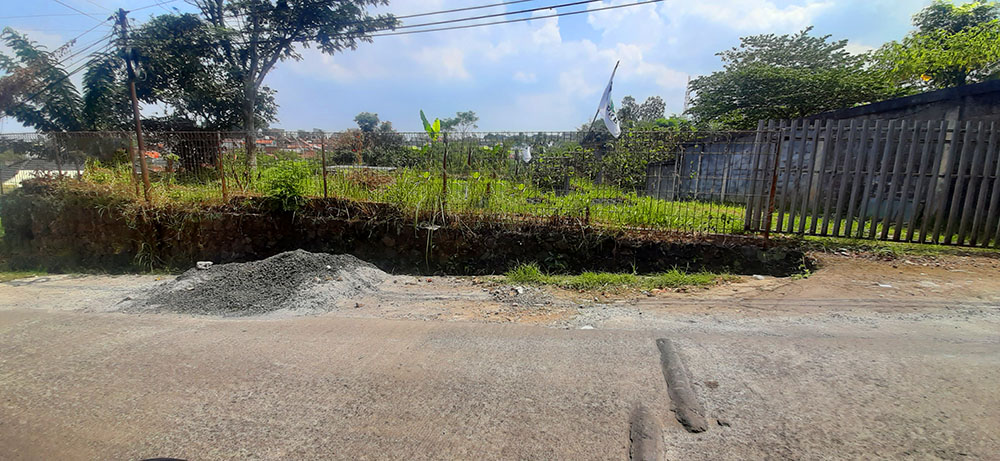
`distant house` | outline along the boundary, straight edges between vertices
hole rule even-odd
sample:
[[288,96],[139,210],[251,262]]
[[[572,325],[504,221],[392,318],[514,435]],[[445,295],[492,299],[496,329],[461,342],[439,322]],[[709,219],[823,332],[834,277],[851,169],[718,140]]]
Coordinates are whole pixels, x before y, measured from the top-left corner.
[[83,169],[83,165],[74,165],[66,164],[60,165],[55,162],[39,159],[27,159],[13,164],[0,166],[0,181],[5,189],[19,187],[22,182],[28,179],[43,176],[53,176],[66,175],[77,176]]

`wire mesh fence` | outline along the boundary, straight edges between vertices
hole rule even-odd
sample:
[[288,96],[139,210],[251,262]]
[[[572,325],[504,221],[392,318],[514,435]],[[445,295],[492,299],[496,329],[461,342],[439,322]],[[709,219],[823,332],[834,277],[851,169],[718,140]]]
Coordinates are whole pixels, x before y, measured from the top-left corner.
[[427,134],[389,131],[360,132],[284,131],[262,132],[250,139],[244,132],[154,132],[145,133],[145,152],[138,152],[132,134],[119,132],[0,134],[0,152],[4,154],[0,175],[7,192],[31,176],[71,176],[142,197],[142,162],[146,164],[151,201],[221,202],[240,196],[266,196],[288,192],[307,197],[329,197],[397,205],[412,212],[446,215],[473,215],[495,220],[570,219],[592,225],[719,234],[743,233],[747,202],[759,200],[752,185],[761,155],[772,155],[770,140],[759,132],[704,133],[688,132],[627,132],[617,139],[599,132],[484,132]]

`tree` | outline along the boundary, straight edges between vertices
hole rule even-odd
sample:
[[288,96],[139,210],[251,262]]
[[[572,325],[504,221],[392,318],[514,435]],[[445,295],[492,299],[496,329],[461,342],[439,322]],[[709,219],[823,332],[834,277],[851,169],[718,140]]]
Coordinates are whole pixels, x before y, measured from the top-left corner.
[[209,30],[214,34],[212,50],[213,65],[218,65],[240,82],[241,104],[248,153],[247,158],[251,168],[256,165],[255,139],[257,126],[255,116],[259,92],[268,74],[280,60],[302,59],[295,46],[315,46],[324,53],[333,54],[348,49],[356,49],[359,43],[371,41],[370,32],[394,28],[398,21],[391,15],[370,16],[367,11],[368,6],[388,5],[388,0],[344,0],[336,2],[309,0],[191,0],[200,11],[203,18],[210,26]]
[[377,114],[368,112],[360,112],[354,119],[359,128],[362,132],[374,132],[378,126],[380,121]]
[[996,2],[973,1],[962,5],[957,6],[949,1],[935,0],[931,5],[923,9],[913,17],[913,24],[917,29],[916,33],[929,33],[942,30],[954,33],[1000,18],[1000,3]]
[[917,88],[941,89],[979,82],[1000,77],[1000,3],[976,1],[959,6],[938,0],[914,16],[913,23],[916,29],[898,42],[891,42],[883,46],[877,53],[877,59],[889,79],[900,85]]
[[441,131],[457,132],[463,135],[472,130],[478,128],[475,122],[478,122],[479,118],[474,111],[468,111],[464,112],[457,112],[455,117],[445,119],[441,121]]
[[750,129],[756,126],[758,120],[802,117],[825,111],[878,101],[900,94],[900,89],[887,84],[883,76],[868,65],[866,56],[855,56],[846,51],[847,40],[832,41],[829,36],[813,36],[808,28],[796,34],[776,36],[772,34],[743,37],[739,46],[719,53],[724,65],[724,70],[694,79],[689,85],[695,94],[688,111],[698,124],[715,123],[731,129]]
[[2,80],[3,93],[0,109],[2,115],[13,117],[24,125],[43,131],[77,131],[87,128],[83,116],[83,99],[76,87],[69,78],[68,72],[59,64],[60,51],[52,52],[30,40],[25,35],[7,27],[0,36],[5,45],[13,51],[13,57],[0,53],[0,70],[7,74]]
[[[161,121],[176,120],[179,124],[210,130],[232,130],[244,127],[247,114],[243,109],[243,81],[228,67],[221,64],[223,51],[216,47],[217,32],[195,14],[161,15],[153,18],[132,33],[130,43],[136,48],[137,68],[141,78],[137,83],[137,93],[140,100],[147,103],[164,105],[168,113]],[[254,97],[253,123],[255,127],[265,127],[277,117],[273,90],[265,86],[259,86]],[[120,87],[124,89],[124,74],[119,70]],[[128,99],[128,95],[124,93],[115,100]]]
[[628,95],[622,98],[620,107],[617,114],[619,122],[623,128],[630,127],[639,120],[639,107],[634,97]]
[[657,96],[651,96],[638,108],[638,120],[641,122],[651,122],[664,117],[666,106],[661,97]]

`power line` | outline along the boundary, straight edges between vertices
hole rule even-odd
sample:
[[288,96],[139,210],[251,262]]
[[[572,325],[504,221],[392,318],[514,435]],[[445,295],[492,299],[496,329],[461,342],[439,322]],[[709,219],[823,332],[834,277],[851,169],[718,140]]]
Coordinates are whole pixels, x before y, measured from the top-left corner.
[[[54,13],[52,14],[42,14],[26,15],[4,16],[0,16],[0,19],[14,19],[35,18],[58,17],[77,16],[81,13]],[[99,13],[92,13],[95,14],[101,14]]]
[[568,16],[601,11],[642,5],[662,2],[664,0],[647,0],[634,3],[609,6],[605,7],[553,14],[549,15],[524,18],[459,26],[455,26],[409,31],[374,34],[369,35],[369,37],[376,37],[402,35],[431,32],[464,29],[503,24],[532,21],[534,20]]
[[60,0],[52,0],[57,3],[75,11],[80,14],[87,16],[95,20],[100,20],[95,16],[90,14],[82,11]]
[[161,7],[165,9],[165,10],[169,12],[163,5],[164,5],[178,1],[179,0],[166,0],[164,1],[155,1],[154,3],[141,7],[130,10],[128,12],[133,12],[142,10],[155,7]]
[[[453,30],[474,28],[495,25],[523,22],[589,13],[622,8],[638,6],[662,2],[664,0],[647,0],[634,3],[615,5],[605,7],[567,12],[556,13],[548,15],[539,16],[474,24],[398,32],[390,32],[366,35],[366,37],[381,37]],[[272,39],[270,40],[259,40],[256,44],[261,44],[280,43],[284,41],[280,39]],[[410,25],[405,27],[425,27],[428,25],[439,24],[438,23],[429,23]],[[330,38],[348,37],[354,34],[334,34]],[[541,9],[548,9],[556,6],[551,6]],[[270,32],[277,32],[271,29]]]
[[[405,15],[393,16],[397,19],[403,19],[445,14],[456,12],[467,11],[529,2],[535,0],[513,0],[504,2],[468,7]],[[267,7],[255,9],[245,12],[232,12],[230,16],[245,16],[251,14],[260,13],[277,10],[278,6]],[[313,6],[331,3],[335,0],[319,0],[319,1],[303,3],[297,6]]]
[[396,19],[402,19],[434,15],[446,14],[448,13],[473,10],[522,3],[533,0],[514,0],[516,1],[511,1],[486,5],[453,9],[433,12],[414,14],[409,15],[395,16]]
[[528,13],[543,10],[575,6],[597,2],[603,0],[584,0],[574,2],[535,8],[515,11],[491,14],[465,18],[446,20],[420,24],[398,26],[394,29],[401,29],[430,26],[483,19],[495,17]]
[[[366,37],[378,37],[421,33],[463,29],[530,21],[544,19],[582,14],[662,2],[664,0],[646,0],[632,3],[604,7],[567,12],[556,13],[548,15],[466,25],[397,32],[390,32],[366,35]],[[565,4],[493,15],[485,15],[484,17],[502,16],[539,10],[557,8],[563,6],[590,3],[598,0],[588,0]],[[407,28],[425,27],[429,25],[438,25],[446,22],[450,23],[478,19],[474,18],[469,18],[418,24],[397,27],[396,29]],[[281,39],[257,40],[257,45],[279,43],[286,41]],[[356,34],[342,33],[333,35],[329,38],[349,37]],[[281,32],[281,30],[266,30],[262,32]]]

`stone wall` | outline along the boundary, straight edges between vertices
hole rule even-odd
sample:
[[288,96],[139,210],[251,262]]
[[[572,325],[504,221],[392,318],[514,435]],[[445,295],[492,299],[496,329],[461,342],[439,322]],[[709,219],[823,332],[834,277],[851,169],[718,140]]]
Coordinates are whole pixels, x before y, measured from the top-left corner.
[[12,267],[43,268],[54,271],[81,270],[119,271],[190,268],[198,259],[222,263],[258,259],[297,248],[315,252],[348,253],[370,261],[390,272],[470,274],[501,273],[517,263],[536,262],[551,272],[587,270],[657,272],[677,267],[692,270],[727,270],[735,273],[785,275],[799,270],[805,259],[801,251],[780,246],[765,249],[761,240],[750,238],[699,238],[598,229],[578,223],[553,220],[503,223],[470,217],[452,216],[446,224],[427,225],[426,218],[417,218],[394,207],[329,199],[312,200],[302,209],[292,212],[271,209],[266,201],[238,199],[227,205],[190,210],[167,207],[146,207],[127,200],[115,200],[90,192],[67,191],[57,187],[29,186],[0,200],[0,214],[6,233],[2,244]]

